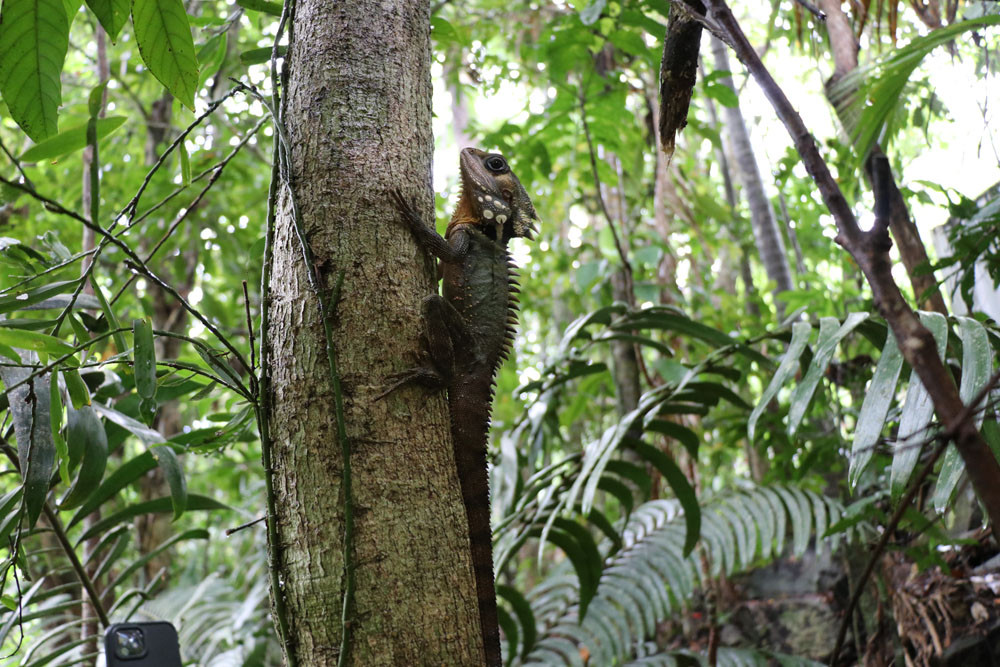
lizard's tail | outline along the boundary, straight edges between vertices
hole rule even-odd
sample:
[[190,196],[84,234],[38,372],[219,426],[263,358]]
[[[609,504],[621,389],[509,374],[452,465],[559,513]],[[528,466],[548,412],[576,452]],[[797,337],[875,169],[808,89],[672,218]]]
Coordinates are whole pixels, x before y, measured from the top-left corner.
[[[483,401],[470,401],[468,408],[477,405],[478,409],[468,409],[464,406],[452,405],[453,422],[460,421],[464,424],[453,423],[453,434],[457,473],[459,478],[468,522],[472,562],[476,584],[482,635],[484,644],[487,667],[502,667],[497,607],[494,583],[489,485],[486,451],[488,428],[488,412],[480,421],[474,413],[482,411]],[[454,415],[463,415],[459,420],[455,420]],[[471,398],[467,392],[464,397]]]

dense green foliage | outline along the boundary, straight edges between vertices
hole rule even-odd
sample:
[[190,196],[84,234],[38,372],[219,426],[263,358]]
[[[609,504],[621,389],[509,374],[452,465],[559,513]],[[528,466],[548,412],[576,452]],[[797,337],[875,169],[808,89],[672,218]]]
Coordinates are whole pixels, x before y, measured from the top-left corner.
[[[690,635],[663,632],[663,623],[690,606],[702,606],[717,580],[784,557],[852,545],[865,549],[927,457],[936,427],[926,392],[904,363],[851,259],[833,242],[833,225],[793,149],[738,71],[735,92],[706,56],[687,124],[669,165],[655,135],[660,57],[669,4],[652,0],[547,3],[480,1],[436,4],[432,24],[438,116],[458,119],[463,104],[475,120],[458,128],[438,127],[439,161],[455,161],[451,130],[504,153],[531,193],[543,225],[539,240],[514,247],[523,275],[521,328],[511,360],[501,370],[493,416],[493,498],[498,591],[508,661],[518,664],[683,664],[705,647]],[[88,664],[97,651],[93,597],[112,621],[142,613],[176,623],[188,658],[203,664],[276,664],[278,650],[268,613],[263,529],[222,532],[265,513],[257,424],[261,261],[271,175],[271,119],[256,93],[270,95],[270,62],[280,6],[262,0],[200,3],[189,14],[179,0],[4,2],[0,30],[0,266],[0,454],[0,537],[2,541],[0,647],[11,664]],[[870,100],[851,136],[863,148],[884,138],[910,206],[950,206],[952,256],[938,257],[939,276],[954,272],[972,313],[923,315],[967,402],[978,396],[995,371],[1000,329],[973,304],[977,260],[995,282],[1000,276],[997,191],[956,191],[949,182],[907,181],[906,167],[950,126],[948,102],[934,95],[927,61],[938,48],[974,65],[968,88],[998,84],[987,54],[998,45],[989,3],[967,2],[950,27],[933,31],[905,11],[888,26],[852,17],[879,62],[851,79]],[[857,148],[838,133],[817,78],[797,75],[828,58],[824,27],[796,4],[774,2],[769,16],[740,17],[780,82],[812,102],[802,110],[856,210],[871,209]],[[730,175],[717,107],[739,105],[763,121],[766,146],[758,160],[785,238],[796,289],[782,294],[784,321],[759,260],[746,205],[726,196]],[[962,487],[962,460],[950,449],[931,478],[927,501],[903,518],[906,556],[922,567],[945,564],[940,547],[963,543],[977,503]],[[717,664],[765,664],[770,654],[747,645],[719,651]],[[995,406],[990,402],[974,419],[1000,456]],[[779,656],[783,664],[804,664],[804,656]],[[986,124],[983,142],[998,135]]]

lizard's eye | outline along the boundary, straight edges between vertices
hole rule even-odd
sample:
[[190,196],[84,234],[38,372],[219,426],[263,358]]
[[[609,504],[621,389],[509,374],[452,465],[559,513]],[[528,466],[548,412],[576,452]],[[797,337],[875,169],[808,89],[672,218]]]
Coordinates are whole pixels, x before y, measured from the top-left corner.
[[495,173],[504,173],[507,169],[507,163],[500,155],[494,155],[487,158],[484,163],[487,169]]

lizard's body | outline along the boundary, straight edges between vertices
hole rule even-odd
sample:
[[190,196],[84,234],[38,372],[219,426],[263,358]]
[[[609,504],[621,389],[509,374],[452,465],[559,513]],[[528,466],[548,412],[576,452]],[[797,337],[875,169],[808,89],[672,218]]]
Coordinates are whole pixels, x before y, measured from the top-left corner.
[[462,196],[443,239],[423,222],[397,193],[396,202],[418,241],[442,262],[443,296],[431,295],[424,300],[423,311],[429,365],[401,373],[391,389],[410,381],[447,389],[454,454],[468,520],[471,551],[487,665],[492,667],[501,665],[498,621],[494,587],[487,460],[488,432],[496,372],[511,348],[517,309],[517,281],[506,243],[514,236],[530,237],[536,215],[526,193],[501,156],[467,148],[461,153]]

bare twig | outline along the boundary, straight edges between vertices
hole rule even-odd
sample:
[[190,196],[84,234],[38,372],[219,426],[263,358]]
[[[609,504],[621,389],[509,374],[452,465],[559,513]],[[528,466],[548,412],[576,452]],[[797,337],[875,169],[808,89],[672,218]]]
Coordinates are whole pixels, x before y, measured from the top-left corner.
[[796,0],[796,3],[813,15],[817,20],[826,22],[825,21],[827,17],[825,13],[820,9],[806,0]]
[[265,515],[245,523],[232,528],[230,528],[225,531],[225,535],[228,537],[235,533],[246,529],[254,526],[260,523],[265,521],[268,517]]

